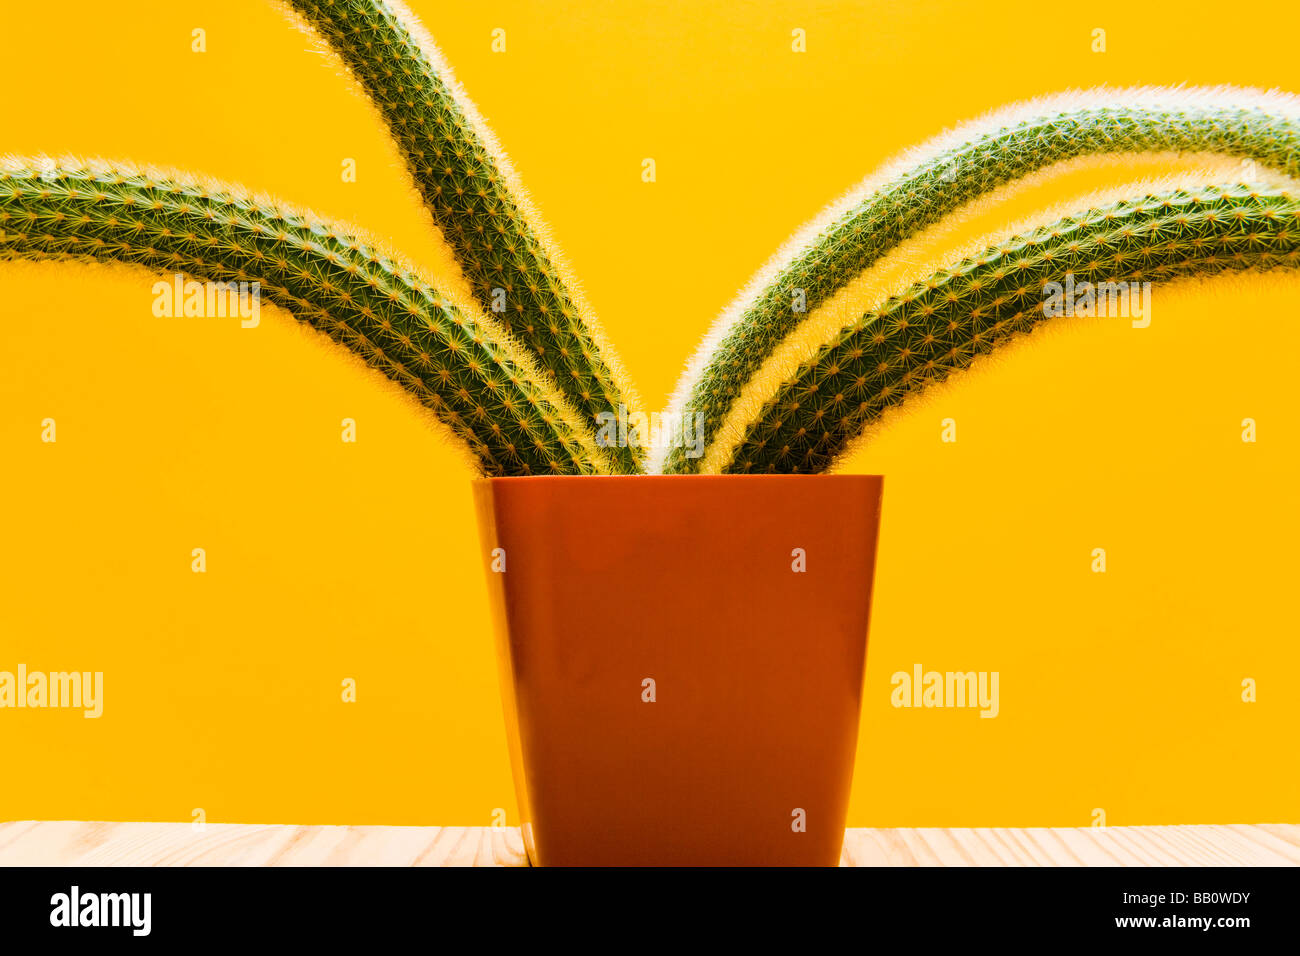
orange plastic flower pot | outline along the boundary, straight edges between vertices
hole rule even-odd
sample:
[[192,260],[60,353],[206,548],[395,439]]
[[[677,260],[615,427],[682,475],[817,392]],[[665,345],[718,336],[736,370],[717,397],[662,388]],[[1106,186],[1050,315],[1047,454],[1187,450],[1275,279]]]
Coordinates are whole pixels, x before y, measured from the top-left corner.
[[475,489],[497,634],[502,690],[525,847],[538,865],[835,865],[841,852],[859,720],[882,485],[879,476],[633,476],[480,479]]

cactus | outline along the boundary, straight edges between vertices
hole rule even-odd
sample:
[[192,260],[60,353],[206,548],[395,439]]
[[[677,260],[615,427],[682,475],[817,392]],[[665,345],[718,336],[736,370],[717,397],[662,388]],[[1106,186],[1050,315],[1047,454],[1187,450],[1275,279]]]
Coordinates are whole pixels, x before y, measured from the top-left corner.
[[[987,191],[1041,169],[1077,157],[1119,153],[1197,151],[1245,158],[1292,176],[1300,175],[1300,104],[1293,96],[1253,96],[1241,91],[1187,90],[1140,90],[1084,94],[1088,107],[1063,108],[1077,100],[1035,102],[1008,109],[974,125],[979,134],[964,128],[931,144],[915,162],[905,159],[895,174],[875,177],[831,210],[807,244],[782,264],[765,268],[755,289],[746,292],[723,316],[680,383],[673,404],[674,414],[703,414],[706,446],[714,441],[743,388],[773,351],[824,301],[901,242]],[[699,470],[705,458],[690,459],[676,448],[657,467],[669,474]],[[791,308],[796,289],[802,312]]]
[[1072,273],[1082,282],[1142,282],[1236,270],[1300,266],[1300,199],[1279,191],[1249,186],[1222,186],[1149,195],[1098,208],[1015,237],[911,287],[867,313],[828,342],[783,385],[748,426],[723,470],[727,472],[819,472],[825,470],[865,428],[888,410],[1046,318],[1044,285]]
[[166,274],[179,271],[212,282],[258,282],[271,300],[357,354],[369,365],[405,387],[464,440],[488,474],[570,474],[608,470],[608,464],[574,416],[549,399],[524,360],[510,346],[423,281],[414,271],[310,214],[291,212],[224,187],[179,176],[165,177],[119,164],[60,165],[50,162],[12,162],[0,170],[0,258],[49,259],[81,258],[141,265]]
[[[618,383],[608,347],[597,344],[593,316],[564,282],[527,211],[513,176],[466,96],[453,82],[435,47],[420,32],[413,17],[400,15],[396,6],[375,0],[290,0],[292,7],[330,43],[381,111],[430,213],[453,249],[482,307],[496,311],[518,341],[534,353],[541,368],[554,378],[556,386],[594,423],[598,414],[637,403]],[[623,471],[636,472],[645,454],[634,434],[626,446],[609,449]]]
[[[397,382],[458,435],[487,475],[557,475],[708,472],[806,472],[826,470],[879,415],[1041,320],[1044,284],[1075,272],[1085,280],[1143,281],[1300,265],[1300,202],[1291,177],[1300,177],[1300,103],[1294,96],[1227,90],[1147,90],[1084,94],[1088,102],[1050,100],[1018,106],[941,139],[869,181],[829,211],[726,312],[684,378],[668,420],[702,414],[708,454],[693,460],[676,449],[650,463],[634,431],[627,445],[607,446],[596,430],[601,415],[634,403],[619,382],[587,309],[559,271],[504,159],[416,21],[400,5],[376,0],[285,0],[291,9],[335,49],[382,113],[436,225],[451,244],[478,302],[458,304],[407,265],[350,230],[227,186],[118,164],[11,160],[0,165],[0,259],[82,259],[126,263],[220,283],[256,281],[272,300]],[[835,330],[750,415],[737,400],[763,364],[798,332],[821,332],[805,319],[898,245],[987,192],[1075,158],[1188,151],[1249,159],[1281,173],[1285,186],[1200,186],[1098,207],[1015,237],[907,289]],[[790,308],[797,289],[803,312]]]

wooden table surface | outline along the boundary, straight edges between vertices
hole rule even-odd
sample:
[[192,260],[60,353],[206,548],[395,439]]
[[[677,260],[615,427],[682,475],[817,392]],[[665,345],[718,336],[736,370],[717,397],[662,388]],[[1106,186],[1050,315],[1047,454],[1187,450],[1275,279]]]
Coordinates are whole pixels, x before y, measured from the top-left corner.
[[[276,865],[521,866],[527,863],[518,828],[477,827],[299,826],[209,824],[199,833],[188,823],[19,822],[0,823],[0,866],[43,865],[111,866],[116,865]],[[1116,827],[1104,828],[848,829],[841,864],[859,866],[1081,865],[1100,866],[1300,865],[1300,825],[1266,825]]]

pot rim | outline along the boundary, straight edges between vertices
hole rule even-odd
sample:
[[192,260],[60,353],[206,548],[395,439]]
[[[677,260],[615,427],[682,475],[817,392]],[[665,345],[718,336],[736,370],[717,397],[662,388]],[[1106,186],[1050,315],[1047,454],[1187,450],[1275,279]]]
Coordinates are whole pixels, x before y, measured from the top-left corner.
[[667,481],[684,483],[689,482],[709,482],[802,481],[837,482],[872,481],[883,482],[885,476],[881,474],[780,474],[741,475],[732,474],[720,475],[666,475],[648,474],[626,475],[540,475],[518,476],[484,476],[471,479],[472,484],[511,483],[552,483],[582,481],[617,482],[628,482]]

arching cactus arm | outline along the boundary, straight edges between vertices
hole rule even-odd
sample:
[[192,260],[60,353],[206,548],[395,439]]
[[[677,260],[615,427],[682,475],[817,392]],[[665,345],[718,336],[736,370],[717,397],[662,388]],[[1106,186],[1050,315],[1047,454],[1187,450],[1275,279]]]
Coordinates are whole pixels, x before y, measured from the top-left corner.
[[[763,273],[766,278],[742,295],[720,319],[678,386],[671,412],[701,416],[706,445],[714,441],[742,391],[770,355],[833,295],[905,240],[938,223],[965,204],[1001,186],[1064,161],[1112,154],[1207,153],[1236,157],[1290,176],[1300,175],[1300,101],[1295,96],[1238,90],[1150,90],[1091,91],[1012,107],[924,146],[858,189],[829,212]],[[676,448],[651,467],[670,473],[695,472],[709,456],[690,458]]]
[[[560,273],[499,150],[416,21],[401,6],[376,0],[288,0],[290,6],[332,46],[379,109],[403,154],[428,211],[453,249],[482,308],[495,314],[594,428],[600,414],[637,404],[628,389],[620,384],[608,343],[599,342],[593,316]],[[620,471],[637,472],[644,454],[634,435],[628,445],[609,449]]]
[[1064,284],[1069,273],[1078,284],[1154,282],[1235,270],[1300,266],[1300,199],[1279,191],[1249,186],[1221,186],[1147,196],[1096,209],[1012,239],[913,286],[869,312],[821,347],[736,436],[727,436],[728,447],[714,470],[730,473],[813,473],[827,470],[875,420],[890,409],[1055,314],[1052,283]]
[[176,174],[160,175],[110,163],[73,164],[12,160],[0,167],[0,259],[85,259],[141,265],[161,274],[183,273],[200,280],[221,283],[259,283],[258,292],[344,346],[409,391],[467,444],[487,474],[581,474],[608,470],[609,464],[574,413],[551,399],[512,345],[430,287],[416,273],[309,214],[292,212],[224,187],[201,183]]

